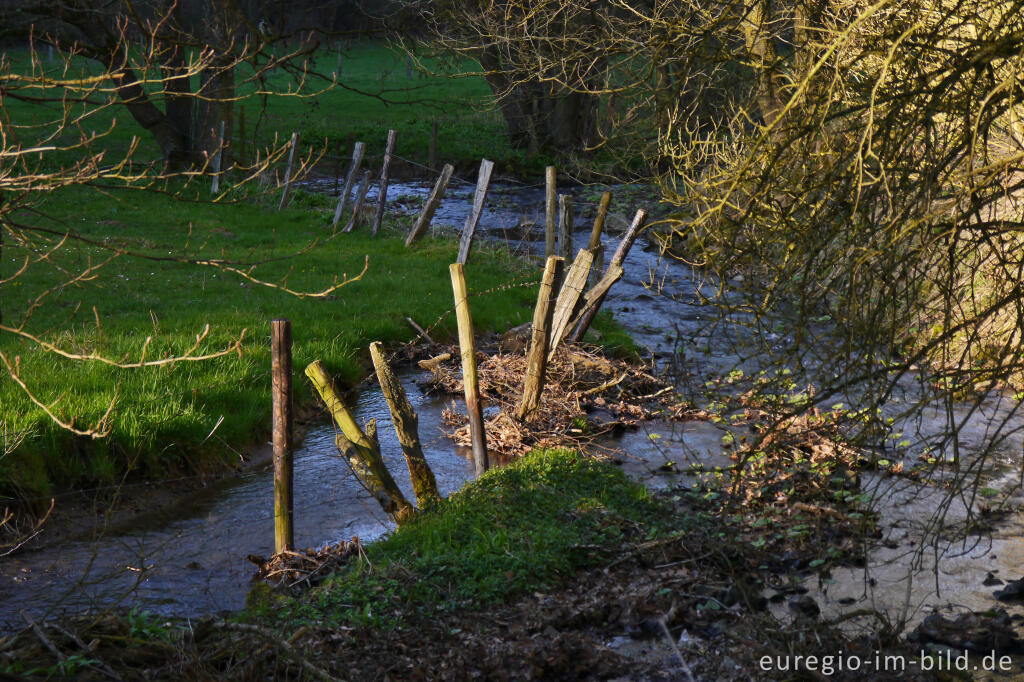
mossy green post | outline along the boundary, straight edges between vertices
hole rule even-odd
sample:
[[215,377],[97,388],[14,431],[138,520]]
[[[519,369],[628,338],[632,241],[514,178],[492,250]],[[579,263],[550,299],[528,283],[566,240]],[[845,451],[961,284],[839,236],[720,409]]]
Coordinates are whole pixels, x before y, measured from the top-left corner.
[[438,501],[440,497],[435,477],[423,453],[418,433],[418,417],[409,400],[401,383],[390,367],[383,353],[382,344],[375,342],[369,348],[382,393],[389,407],[393,424],[404,454],[418,504],[421,508],[426,504]]
[[371,421],[365,433],[358,425],[337,394],[321,361],[317,360],[306,367],[305,373],[313,384],[341,431],[338,437],[339,446],[352,466],[353,470],[370,493],[378,500],[385,512],[391,514],[398,523],[411,517],[415,510],[398,487],[383,461],[377,440],[375,423]]

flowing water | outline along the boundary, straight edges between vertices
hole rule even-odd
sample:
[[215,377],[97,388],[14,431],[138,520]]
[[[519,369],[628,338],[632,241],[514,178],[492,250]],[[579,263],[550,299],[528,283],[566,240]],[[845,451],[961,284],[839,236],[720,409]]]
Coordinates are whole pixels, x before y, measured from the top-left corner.
[[[248,555],[267,556],[272,550],[272,472],[265,466],[217,484],[163,514],[93,540],[73,542],[39,551],[26,551],[0,560],[0,626],[14,626],[22,609],[38,617],[66,611],[134,605],[155,613],[190,616],[242,607],[254,567],[245,560]],[[919,553],[926,524],[939,504],[942,490],[927,491],[899,479],[865,478],[867,488],[877,492],[888,542],[872,554],[867,576],[863,569],[834,570],[832,580],[810,587],[828,615],[872,605],[907,605],[917,621],[929,609],[952,602],[971,609],[992,608],[992,588],[981,585],[989,571],[1005,579],[1019,578],[1024,554],[1024,522],[1016,515],[988,536]],[[680,262],[663,262],[640,242],[625,259],[625,276],[612,290],[605,304],[659,369],[684,369],[692,380],[718,376],[734,368],[757,369],[740,330],[708,326],[718,315],[700,301],[699,293],[710,294],[713,286]],[[315,547],[355,536],[371,540],[389,529],[378,506],[363,492],[333,448],[334,430],[328,423],[311,427],[295,454],[295,533],[298,547]],[[657,473],[670,461],[678,471],[689,461],[722,467],[730,463],[721,445],[724,427],[706,422],[652,423],[604,445],[619,450],[626,470],[653,486],[674,484],[679,477]],[[490,193],[478,233],[516,255],[535,258],[543,249],[543,191],[535,187],[495,186]],[[418,413],[425,453],[444,493],[459,488],[472,474],[468,453],[441,436],[440,415],[446,401],[421,390],[418,374],[406,374],[402,380]],[[382,450],[401,484],[410,487],[384,398],[375,388],[361,393],[355,410],[359,419],[377,418]],[[996,395],[977,412],[957,405],[966,442],[983,442],[992,424],[1005,418],[1011,426],[1024,424],[1015,401]],[[457,234],[469,212],[473,185],[455,180],[435,216],[432,229],[436,234]],[[1020,489],[1017,476],[1024,439],[1018,431],[1002,444],[984,486],[1007,490]],[[417,182],[391,184],[390,205],[408,215],[410,224],[431,186]],[[938,409],[902,426],[906,432],[928,438],[945,428],[947,414]],[[579,209],[596,204],[594,197],[577,196],[576,249],[587,244],[591,216]],[[613,212],[608,222],[611,232],[624,230],[630,216]],[[970,502],[950,505],[950,519],[962,519]],[[305,184],[312,191],[329,191],[332,180]],[[932,572],[936,555],[951,557]],[[606,251],[613,251],[615,237],[606,237]]]
[[[122,528],[95,541],[71,542],[50,550],[20,553],[0,561],[0,622],[8,626],[20,621],[19,612],[24,609],[35,616],[47,615],[53,607],[69,611],[132,604],[151,612],[172,615],[193,615],[240,608],[244,602],[255,567],[246,560],[247,555],[269,556],[273,551],[272,468],[266,465],[211,487],[175,506],[175,514],[147,518],[134,527]],[[309,430],[294,454],[295,514],[295,538],[297,547],[315,547],[356,536],[369,541],[389,529],[378,504],[362,489],[334,448],[335,431],[329,424],[318,424]],[[419,416],[424,449],[443,494],[459,488],[472,475],[472,466],[462,448],[457,448],[441,434],[440,415],[445,403],[435,396],[426,395],[410,375],[402,381]],[[385,401],[378,391],[364,391],[353,411],[361,419],[377,418],[381,444],[392,471],[401,472],[405,466]],[[396,477],[412,499],[410,481]]]

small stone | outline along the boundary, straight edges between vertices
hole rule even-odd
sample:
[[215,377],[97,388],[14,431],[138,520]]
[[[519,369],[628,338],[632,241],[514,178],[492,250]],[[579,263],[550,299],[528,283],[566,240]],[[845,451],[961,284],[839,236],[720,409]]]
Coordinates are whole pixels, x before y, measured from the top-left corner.
[[660,636],[663,632],[662,624],[660,620],[656,618],[649,617],[642,619],[638,625],[638,630],[635,637],[645,639]]
[[789,609],[799,614],[812,618],[816,618],[820,613],[820,608],[816,601],[811,597],[807,595],[800,595],[789,600],[788,605]]
[[1024,578],[1006,583],[1006,587],[1000,590],[995,591],[994,595],[998,600],[1006,602],[1013,601],[1020,601],[1024,600]]
[[991,572],[988,572],[982,584],[985,586],[989,586],[1002,585],[1006,583],[997,577]]

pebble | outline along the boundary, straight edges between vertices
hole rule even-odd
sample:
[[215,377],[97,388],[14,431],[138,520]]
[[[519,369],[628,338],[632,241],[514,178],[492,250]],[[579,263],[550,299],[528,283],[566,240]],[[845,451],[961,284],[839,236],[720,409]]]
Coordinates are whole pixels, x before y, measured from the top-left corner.
[[816,618],[820,613],[820,608],[816,601],[811,597],[807,595],[800,595],[789,600],[788,605],[789,609],[799,614],[812,618]]

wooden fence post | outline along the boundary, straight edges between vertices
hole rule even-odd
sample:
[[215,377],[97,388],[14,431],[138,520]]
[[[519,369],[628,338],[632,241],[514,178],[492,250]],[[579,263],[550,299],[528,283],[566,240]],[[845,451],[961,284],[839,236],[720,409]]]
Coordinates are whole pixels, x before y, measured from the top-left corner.
[[489,464],[479,391],[472,320],[469,304],[463,263],[450,264],[450,270],[456,310],[466,404],[469,418],[469,423],[475,472],[478,478],[489,468]]
[[370,420],[365,431],[359,427],[334,390],[327,372],[320,361],[316,360],[306,367],[305,371],[341,431],[336,440],[343,454],[350,463],[355,474],[384,510],[400,522],[412,516],[413,508],[398,487],[383,461],[376,436],[375,420]]
[[571,195],[566,194],[558,195],[558,225],[557,254],[567,261],[571,257],[573,238],[573,224],[574,220],[573,211],[573,199]]
[[289,154],[285,177],[283,192],[278,207],[278,212],[287,206],[290,196],[290,188],[293,165],[299,137],[298,132],[293,132],[291,137]]
[[553,166],[547,166],[545,176],[546,183],[545,226],[546,241],[545,256],[547,258],[557,254],[555,252],[556,240],[556,168]]
[[370,345],[371,356],[382,392],[391,412],[393,424],[404,454],[418,505],[422,508],[425,504],[440,500],[440,496],[434,475],[423,453],[418,433],[418,418],[399,380],[391,369],[382,351],[382,345],[377,341]]
[[293,443],[291,329],[290,321],[286,319],[275,319],[271,321],[272,341],[272,401],[273,423],[274,502],[275,554],[294,548],[293,522],[293,472],[292,449]]
[[376,237],[382,222],[384,213],[390,173],[390,167],[394,150],[397,133],[395,130],[389,130],[388,133],[384,160],[382,167],[377,207],[371,233],[372,236]]
[[359,190],[357,194],[357,198],[353,208],[353,212],[351,217],[343,232],[350,232],[355,228],[356,224],[359,219],[369,186],[371,177],[371,173],[368,169],[364,174]]
[[482,214],[493,168],[493,162],[482,158],[478,174],[478,180],[475,192],[473,205],[470,215],[467,219],[460,242],[460,248],[457,263],[464,265],[467,261],[477,225]]
[[338,202],[332,223],[332,231],[336,231],[337,227],[349,198],[353,184],[360,168],[365,150],[365,144],[362,142],[356,142],[354,146],[349,170],[346,176],[345,184],[339,196]]
[[406,240],[405,246],[408,247],[421,238],[430,225],[434,213],[441,202],[455,168],[450,164],[446,164],[438,178],[433,189]]
[[585,249],[580,249],[568,272],[558,293],[557,303],[555,307],[548,346],[548,363],[552,359],[568,329],[569,322],[578,310],[580,298],[587,283],[588,276],[594,259],[593,253]]
[[530,420],[535,414],[544,385],[547,359],[547,349],[553,314],[552,300],[554,283],[564,264],[564,258],[550,255],[547,259],[540,286],[533,319],[531,341],[527,358],[527,369],[520,404],[516,413],[516,418],[522,421]]
[[[628,253],[646,220],[647,214],[645,210],[639,208],[627,232],[620,242],[598,287],[607,284],[601,292],[593,290],[587,294],[587,301],[584,306],[571,338],[572,343],[577,343],[582,339],[597,313],[609,288],[622,274],[622,265]],[[608,282],[609,278],[617,272],[619,274]],[[596,293],[592,298],[591,293]]]
[[601,236],[609,208],[612,195],[608,190],[602,194],[587,248],[595,255],[590,279],[588,281],[588,287],[593,287],[600,279],[604,270],[604,246],[601,240]]

